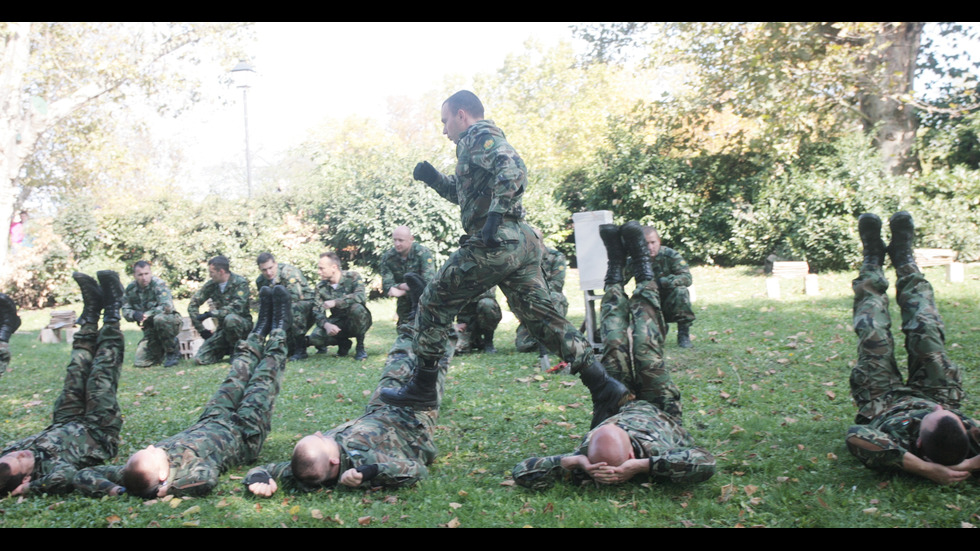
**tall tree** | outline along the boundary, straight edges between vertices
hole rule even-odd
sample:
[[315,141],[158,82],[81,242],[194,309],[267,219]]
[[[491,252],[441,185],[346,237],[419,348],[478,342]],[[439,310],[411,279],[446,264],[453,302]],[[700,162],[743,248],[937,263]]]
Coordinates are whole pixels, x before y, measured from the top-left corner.
[[[931,40],[923,41],[924,24],[911,22],[817,23],[761,23],[611,24],[579,27],[578,34],[593,43],[593,60],[612,60],[640,53],[647,63],[680,67],[688,71],[690,91],[670,104],[685,121],[687,129],[702,129],[711,123],[712,113],[729,108],[737,115],[760,125],[753,138],[778,149],[793,150],[801,142],[834,135],[856,124],[875,139],[888,173],[901,174],[917,168],[914,146],[916,108],[928,108],[912,85],[917,71],[926,68],[943,70]],[[973,38],[961,25],[949,24],[941,30]],[[959,51],[953,57],[966,57],[965,51]],[[971,61],[959,65],[976,68]]]
[[[7,227],[11,219],[16,193],[26,175],[24,168],[37,153],[46,133],[58,128],[83,108],[99,102],[122,101],[130,94],[139,92],[153,98],[161,111],[177,111],[183,103],[194,98],[196,80],[188,68],[201,62],[202,52],[227,59],[235,50],[233,43],[225,40],[243,26],[230,24],[137,23],[0,23],[0,227]],[[8,243],[0,238],[0,267],[5,265]]]

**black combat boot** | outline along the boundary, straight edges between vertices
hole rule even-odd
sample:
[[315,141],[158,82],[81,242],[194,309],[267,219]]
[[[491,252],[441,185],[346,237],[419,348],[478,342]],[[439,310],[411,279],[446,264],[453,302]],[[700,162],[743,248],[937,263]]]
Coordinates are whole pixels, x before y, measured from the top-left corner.
[[417,409],[433,409],[438,407],[438,399],[437,384],[439,368],[436,360],[424,360],[417,368],[412,378],[407,385],[397,389],[393,388],[385,388],[381,390],[380,395],[381,400],[390,405],[398,407],[411,407]]
[[293,349],[292,354],[288,357],[289,361],[294,361],[308,359],[307,348],[309,345],[308,339],[306,335],[303,335],[293,339]]
[[352,343],[349,338],[343,338],[339,339],[335,339],[338,347],[337,354],[338,357],[346,357],[352,347]]
[[263,337],[267,336],[271,330],[272,326],[273,310],[273,288],[270,286],[263,286],[259,292],[259,311],[256,322],[251,332]]
[[623,405],[631,399],[631,393],[621,382],[609,376],[599,361],[595,359],[594,363],[579,373],[582,382],[590,391],[593,403],[593,416],[590,428],[594,428],[606,419],[617,413]]
[[638,285],[654,279],[653,266],[646,240],[646,236],[642,226],[636,221],[630,221],[620,227],[620,231],[625,249],[632,260],[632,264],[633,274]]
[[292,319],[291,298],[288,291],[283,285],[276,285],[272,290],[272,315],[270,331],[280,329],[284,331],[288,331],[292,324]]
[[419,302],[427,284],[418,274],[409,272],[404,275],[405,281],[409,287],[408,295],[412,308],[406,319],[406,323],[413,323],[417,315]]
[[911,215],[905,211],[900,211],[891,217],[889,223],[891,231],[891,240],[887,248],[887,252],[896,271],[896,275],[900,277],[914,273],[919,272],[919,268],[915,262],[913,249],[914,235],[914,225]]
[[677,343],[680,348],[692,348],[692,344],[690,338],[690,324],[684,323],[678,323],[677,328],[678,328]]
[[112,323],[119,323],[121,318],[120,314],[120,310],[124,293],[124,289],[122,285],[117,272],[109,270],[102,270],[97,272],[97,276],[102,292],[104,313],[103,314],[103,324]]
[[12,334],[15,333],[21,324],[21,320],[17,313],[16,303],[6,294],[0,292],[0,342],[8,342]]
[[98,282],[92,277],[80,272],[74,272],[72,276],[79,286],[82,293],[83,301],[83,309],[82,313],[75,322],[77,325],[96,324],[97,326],[103,307],[103,294]]
[[173,341],[165,352],[165,357],[163,367],[167,368],[175,366],[178,364],[180,358],[179,345],[179,341],[178,337],[174,337]]
[[604,282],[607,285],[624,283],[623,279],[623,270],[626,258],[626,252],[622,240],[620,226],[613,224],[604,224],[599,226],[599,230],[600,236],[605,246],[607,254],[607,271]]
[[363,336],[359,336],[361,337],[356,337],[356,343],[355,354],[354,359],[358,361],[362,361],[367,359],[367,354],[363,342]]
[[497,351],[493,343],[494,333],[493,331],[489,331],[484,334],[483,343],[483,349],[484,353],[489,354],[495,354]]
[[858,228],[859,234],[863,247],[864,264],[873,267],[881,267],[883,263],[886,250],[885,244],[881,237],[881,229],[882,223],[880,218],[876,215],[872,213],[863,213],[858,220]]

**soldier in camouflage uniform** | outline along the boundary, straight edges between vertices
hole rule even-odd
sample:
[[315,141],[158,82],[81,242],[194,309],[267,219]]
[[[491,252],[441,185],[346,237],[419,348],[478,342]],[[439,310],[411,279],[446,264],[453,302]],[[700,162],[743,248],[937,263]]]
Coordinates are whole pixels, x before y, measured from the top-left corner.
[[4,293],[0,293],[0,377],[4,374],[8,368],[11,356],[9,350],[9,340],[19,327],[21,323],[20,318],[17,313],[17,309],[16,305],[10,297]]
[[[854,330],[858,337],[858,360],[850,376],[851,392],[857,406],[856,424],[848,429],[846,440],[848,450],[869,468],[885,471],[903,471],[922,476],[940,484],[949,484],[964,480],[980,467],[980,447],[976,435],[980,434],[980,423],[957,410],[963,397],[960,367],[951,362],[945,350],[944,325],[935,304],[933,290],[915,263],[913,253],[914,226],[910,215],[904,211],[895,214],[890,221],[892,239],[887,248],[880,236],[881,220],[869,212],[859,217],[859,231],[864,248],[864,259],[858,278],[853,281],[854,299]],[[897,273],[896,294],[902,313],[902,329],[905,334],[909,366],[908,380],[904,382],[896,364],[887,295],[888,282],[883,273],[882,264],[886,250]]]
[[457,316],[457,336],[456,353],[464,353],[479,350],[491,354],[496,352],[493,342],[493,335],[502,317],[501,309],[496,299],[496,287],[492,287],[463,307]]
[[[567,299],[563,293],[563,289],[566,277],[567,263],[565,256],[558,250],[545,246],[542,258],[541,271],[549,290],[552,301],[559,313],[563,317],[567,315],[568,305]],[[515,345],[518,352],[532,352],[539,351],[539,344],[531,335],[522,322],[517,329],[515,340]]]
[[559,479],[568,480],[580,484],[591,479],[601,484],[617,484],[632,479],[635,475],[645,474],[651,480],[691,483],[701,482],[710,478],[715,472],[715,457],[702,447],[695,447],[690,434],[671,416],[646,401],[636,400],[624,406],[618,414],[608,419],[587,434],[574,452],[563,455],[529,458],[515,466],[512,473],[514,481],[519,485],[537,490],[546,489]]
[[363,343],[366,333],[373,323],[372,316],[366,305],[365,285],[357,272],[341,270],[340,258],[333,251],[321,254],[318,265],[321,280],[316,287],[316,302],[314,306],[315,323],[316,327],[309,337],[309,342],[321,352],[325,352],[328,346],[338,346],[338,356],[346,356],[351,348],[351,338],[356,339],[355,359],[361,361],[368,357]]
[[[81,288],[84,301],[83,311],[77,322],[81,327],[75,334],[62,392],[55,402],[51,424],[40,433],[5,446],[0,455],[0,495],[35,493],[62,494],[72,491],[72,479],[78,469],[100,464],[114,457],[118,451],[119,434],[123,422],[116,396],[124,352],[124,339],[119,327],[120,311],[123,289],[116,272],[101,271],[97,274],[101,284],[89,276],[78,272],[72,275]],[[98,329],[99,315],[103,315],[103,327]]]
[[[695,320],[689,288],[694,283],[688,264],[678,252],[668,247],[662,246],[659,232],[653,226],[643,226],[644,232],[650,254],[653,259],[653,269],[659,286],[661,310],[665,324],[676,323],[678,328],[677,341],[680,348],[691,348],[690,327]],[[629,280],[632,268],[631,258],[627,263],[625,279]],[[665,330],[669,331],[669,326],[665,325]]]
[[278,263],[272,253],[264,252],[257,256],[257,262],[261,275],[255,279],[256,288],[259,292],[263,287],[281,285],[285,287],[290,293],[293,323],[287,332],[289,361],[299,360],[307,358],[307,333],[314,323],[314,312],[315,294],[313,289],[300,269],[284,263]]
[[[195,362],[199,365],[208,365],[221,361],[225,356],[233,353],[239,340],[245,339],[252,328],[252,320],[250,306],[249,285],[247,279],[231,272],[227,258],[219,255],[208,261],[208,268],[211,279],[199,290],[194,294],[188,306],[188,314],[196,330],[205,340],[195,356]],[[205,328],[202,322],[212,317],[218,327],[213,333]],[[207,312],[200,314],[200,306],[210,299],[212,308]]]
[[[246,475],[244,483],[254,495],[270,497],[280,485],[305,492],[338,484],[351,487],[366,486],[398,487],[411,485],[428,475],[427,467],[437,454],[432,432],[438,417],[438,408],[425,410],[389,406],[380,400],[380,391],[385,388],[399,388],[411,379],[417,360],[413,352],[414,326],[410,315],[398,328],[398,336],[388,355],[381,379],[362,416],[324,433],[319,432],[305,437],[297,444],[291,461],[270,464],[254,468]],[[453,354],[453,342],[449,340],[439,364],[437,392],[441,400],[444,386],[444,378]],[[426,284],[420,277],[410,273],[406,277],[410,286],[410,305],[418,300]]]
[[[643,227],[633,220],[620,227],[612,224],[600,225],[600,234],[607,251],[608,266],[600,310],[600,333],[603,345],[602,361],[608,373],[622,382],[636,394],[637,398],[651,403],[681,422],[681,393],[672,381],[664,360],[663,345],[666,329],[661,310],[658,279],[652,266],[653,261],[646,243]],[[627,255],[632,259],[636,288],[630,298],[624,292],[624,266]]]
[[83,469],[76,474],[73,485],[88,496],[117,495],[125,492],[144,498],[209,494],[218,483],[220,475],[230,467],[254,462],[258,456],[271,427],[272,416],[286,362],[286,332],[291,322],[289,292],[281,286],[260,290],[260,310],[254,330],[237,345],[228,376],[205,407],[197,423],[185,430],[133,454],[124,466],[106,466]]
[[388,296],[396,297],[397,303],[396,307],[399,325],[403,323],[412,308],[408,294],[408,286],[404,279],[404,273],[417,273],[427,284],[434,277],[436,268],[434,258],[431,251],[415,242],[410,230],[407,226],[399,226],[393,230],[392,235],[394,246],[383,254],[381,259],[380,272],[382,279],[382,289]]
[[452,322],[463,306],[495,285],[499,285],[516,316],[527,325],[533,337],[551,349],[555,349],[591,391],[594,408],[593,425],[613,414],[628,399],[629,391],[608,375],[596,359],[587,340],[556,310],[540,271],[542,248],[540,239],[525,221],[522,199],[527,184],[525,164],[497,126],[483,118],[484,110],[481,101],[471,92],[461,91],[448,98],[441,108],[444,132],[457,146],[456,175],[446,177],[427,162],[418,163],[413,174],[415,179],[423,181],[448,200],[460,205],[463,225],[467,235],[461,246],[441,268],[422,296],[417,320],[418,330],[414,346],[420,365],[412,381],[397,391],[384,389],[381,399],[394,406],[434,407],[436,400],[435,383],[438,372],[436,366],[452,330]]
[[128,321],[137,323],[143,331],[143,336],[137,347],[134,363],[134,367],[149,367],[163,361],[165,367],[174,367],[180,359],[178,335],[182,326],[182,318],[179,313],[175,312],[171,293],[165,282],[152,274],[151,264],[141,260],[134,264],[134,281],[126,287],[121,314]]

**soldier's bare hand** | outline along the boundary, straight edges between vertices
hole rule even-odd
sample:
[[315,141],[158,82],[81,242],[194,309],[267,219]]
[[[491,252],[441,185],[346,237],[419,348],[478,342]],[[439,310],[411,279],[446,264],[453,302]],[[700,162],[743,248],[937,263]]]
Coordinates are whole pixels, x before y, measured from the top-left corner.
[[340,332],[340,328],[337,326],[326,321],[323,325],[324,330],[328,335],[333,336]]
[[249,485],[248,488],[250,492],[257,496],[264,497],[271,497],[277,490],[277,485],[274,479],[270,479],[268,483],[254,483]]
[[356,487],[360,485],[363,480],[363,475],[355,469],[351,468],[353,469],[349,469],[342,474],[340,478],[340,483],[346,486],[351,487]]
[[20,485],[17,486],[11,493],[12,496],[23,495],[27,495],[31,478],[29,475],[24,477]]

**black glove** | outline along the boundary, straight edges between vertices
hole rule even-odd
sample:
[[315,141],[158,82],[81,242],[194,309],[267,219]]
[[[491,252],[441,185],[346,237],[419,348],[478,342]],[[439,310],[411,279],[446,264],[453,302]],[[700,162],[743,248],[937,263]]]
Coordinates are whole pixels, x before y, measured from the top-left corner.
[[200,332],[200,336],[204,339],[206,340],[210,338],[213,334],[210,330],[206,329],[202,329]]
[[134,322],[138,323],[142,323],[144,319],[144,313],[141,311],[134,311],[133,316],[133,318]]
[[203,321],[211,317],[212,317],[212,315],[209,310],[209,312],[202,313],[195,317],[197,321]]
[[245,477],[242,482],[246,486],[256,483],[267,483],[272,479],[270,475],[264,471],[260,470],[252,473]]
[[435,184],[438,180],[440,174],[428,161],[424,161],[417,164],[413,172],[413,179],[421,181],[429,185]]
[[502,220],[502,216],[500,213],[492,212],[487,214],[487,218],[485,224],[481,231],[481,239],[486,247],[499,247],[502,243],[495,237],[499,226]]

